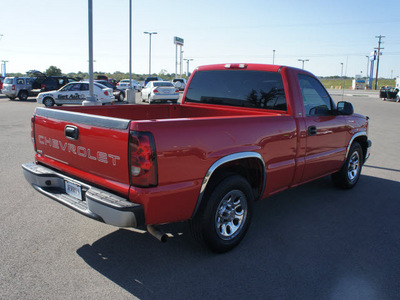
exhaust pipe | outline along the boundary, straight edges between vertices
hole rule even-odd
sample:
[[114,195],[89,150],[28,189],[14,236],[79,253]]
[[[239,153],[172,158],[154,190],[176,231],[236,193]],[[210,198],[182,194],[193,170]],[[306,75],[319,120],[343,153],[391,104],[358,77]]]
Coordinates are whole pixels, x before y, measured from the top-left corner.
[[163,243],[167,242],[168,238],[168,235],[161,230],[157,227],[153,225],[147,225],[147,231],[156,238]]

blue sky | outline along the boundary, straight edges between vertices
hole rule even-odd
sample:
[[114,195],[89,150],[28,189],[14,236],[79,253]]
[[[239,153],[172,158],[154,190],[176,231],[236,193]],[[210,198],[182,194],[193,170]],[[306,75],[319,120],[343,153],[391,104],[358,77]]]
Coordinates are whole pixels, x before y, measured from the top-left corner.
[[[199,65],[234,62],[255,63],[272,63],[273,50],[275,50],[275,64],[301,67],[300,59],[310,59],[304,64],[306,69],[319,76],[340,75],[342,62],[344,65],[344,74],[348,76],[367,72],[367,56],[378,44],[377,35],[385,35],[379,70],[380,77],[400,76],[400,0],[367,1],[313,1],[309,0],[297,1],[292,0],[278,1],[261,0],[233,1],[218,0],[188,1],[133,0],[133,60],[132,69],[134,73],[144,74],[148,72],[148,37],[143,31],[155,31],[159,33],[152,38],[152,73],[158,73],[163,69],[170,73],[175,72],[175,46],[172,38],[177,35],[185,40],[183,57],[195,59],[190,63],[190,70]],[[0,60],[8,60],[7,71],[24,73],[30,69],[46,70],[51,64],[59,67],[64,73],[88,70],[88,0],[72,0],[64,1],[44,0],[38,1],[20,0],[1,3],[0,50]],[[106,72],[129,72],[129,0],[93,0],[94,26],[94,70]]]

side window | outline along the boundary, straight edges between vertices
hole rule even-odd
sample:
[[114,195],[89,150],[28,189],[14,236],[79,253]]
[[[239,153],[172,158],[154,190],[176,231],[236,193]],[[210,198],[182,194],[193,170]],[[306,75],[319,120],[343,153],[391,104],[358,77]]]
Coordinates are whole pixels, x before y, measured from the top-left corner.
[[303,99],[305,110],[307,116],[322,116],[331,115],[333,108],[331,98],[322,86],[321,83],[314,78],[303,74],[299,74],[298,77]]
[[71,84],[71,88],[70,91],[79,91],[80,89],[81,84],[77,83],[78,84]]
[[18,79],[17,82],[17,84],[24,84],[24,79]]
[[88,91],[89,89],[89,84],[83,83],[84,84],[80,84],[80,90],[83,91]]

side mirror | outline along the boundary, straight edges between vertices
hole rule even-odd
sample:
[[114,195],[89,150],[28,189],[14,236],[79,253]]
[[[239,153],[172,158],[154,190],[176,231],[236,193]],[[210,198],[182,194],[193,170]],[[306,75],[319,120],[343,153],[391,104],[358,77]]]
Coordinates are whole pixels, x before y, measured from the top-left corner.
[[352,104],[348,102],[344,101],[339,101],[337,105],[337,110],[338,114],[343,115],[351,115],[355,112],[354,111]]

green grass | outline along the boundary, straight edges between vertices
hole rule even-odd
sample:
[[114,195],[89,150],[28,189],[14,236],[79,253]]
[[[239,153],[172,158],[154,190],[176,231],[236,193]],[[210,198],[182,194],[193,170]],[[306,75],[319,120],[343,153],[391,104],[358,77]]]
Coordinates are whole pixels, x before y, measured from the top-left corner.
[[[344,80],[336,79],[320,79],[325,88],[330,89],[339,89],[343,88],[342,85],[344,86],[344,89],[350,89],[352,86],[352,79],[342,79]],[[394,87],[395,85],[395,80],[393,79],[380,79],[378,82],[378,87],[376,88],[380,89],[383,86],[390,86]],[[374,88],[375,86],[375,81],[374,79],[372,87]]]

